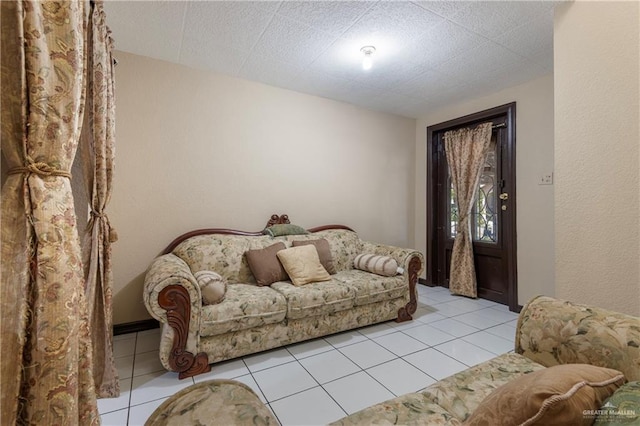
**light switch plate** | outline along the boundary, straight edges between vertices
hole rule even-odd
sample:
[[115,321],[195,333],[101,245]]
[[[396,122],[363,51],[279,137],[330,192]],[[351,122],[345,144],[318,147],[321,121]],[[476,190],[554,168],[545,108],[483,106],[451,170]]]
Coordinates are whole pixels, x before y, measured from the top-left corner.
[[539,181],[539,185],[552,185],[553,183],[553,173],[547,173],[549,174],[544,174],[540,176]]

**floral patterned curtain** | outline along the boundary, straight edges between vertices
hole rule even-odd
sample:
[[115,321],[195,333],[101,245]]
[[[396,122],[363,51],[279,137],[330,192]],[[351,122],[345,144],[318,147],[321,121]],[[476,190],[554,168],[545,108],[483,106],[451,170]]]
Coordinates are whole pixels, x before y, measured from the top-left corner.
[[445,150],[450,174],[458,208],[458,219],[457,232],[453,246],[450,264],[449,286],[451,293],[476,298],[477,294],[477,283],[474,264],[473,245],[471,233],[471,213],[482,170],[491,141],[492,123],[484,123],[472,129],[466,128],[453,131],[449,131],[444,134]]
[[80,244],[77,231],[69,171],[76,153],[82,120],[85,84],[85,57],[84,50],[86,19],[84,2],[1,1],[2,63],[0,76],[2,85],[2,151],[9,168],[7,180],[2,188],[1,249],[2,362],[0,366],[2,388],[2,424],[99,424],[92,370],[92,361]]
[[113,353],[112,322],[112,290],[113,280],[111,262],[111,243],[116,241],[116,235],[111,226],[105,211],[111,195],[114,160],[115,130],[115,107],[113,47],[111,33],[106,24],[106,17],[102,1],[92,1],[89,16],[87,56],[87,95],[84,126],[82,131],[81,144],[85,183],[90,199],[91,214],[83,241],[86,284],[86,294],[91,328],[93,351],[93,375],[98,397],[115,397],[119,395],[119,381]]

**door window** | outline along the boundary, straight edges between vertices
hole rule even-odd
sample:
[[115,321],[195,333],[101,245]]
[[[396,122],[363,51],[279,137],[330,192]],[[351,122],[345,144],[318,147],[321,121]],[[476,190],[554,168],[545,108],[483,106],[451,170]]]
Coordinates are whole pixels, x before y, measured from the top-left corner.
[[[471,216],[472,222],[472,237],[474,242],[494,243],[498,243],[498,204],[497,200],[500,189],[498,182],[498,174],[497,161],[498,153],[495,132],[494,132],[488,154],[485,162],[477,191]],[[459,215],[455,193],[451,180],[449,175],[449,197],[448,210],[450,238],[455,238],[457,231],[457,227]]]

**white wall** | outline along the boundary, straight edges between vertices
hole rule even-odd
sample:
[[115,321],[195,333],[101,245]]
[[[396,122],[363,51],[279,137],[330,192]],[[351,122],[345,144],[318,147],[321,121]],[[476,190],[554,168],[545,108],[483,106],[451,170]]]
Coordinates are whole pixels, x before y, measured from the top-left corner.
[[361,109],[347,104],[189,68],[117,51],[117,147],[114,192],[108,212],[120,238],[114,246],[114,324],[149,318],[142,302],[142,284],[145,271],[155,256],[178,235],[197,228],[221,227],[260,231],[272,213],[287,213],[294,223],[307,227],[336,223],[351,226],[365,239],[403,246],[410,245],[413,214],[415,120]]
[[639,188],[640,166],[639,49],[640,18],[638,2],[572,2],[557,8],[554,25],[555,72],[555,128],[556,194],[555,198],[556,290],[558,297],[596,305],[640,316],[640,207]]
[[555,292],[554,285],[554,254],[553,185],[537,185],[540,175],[553,172],[554,121],[553,108],[553,75],[548,75],[515,87],[508,88],[488,96],[468,101],[439,110],[418,119],[416,128],[415,239],[414,246],[427,254],[426,229],[426,202],[427,150],[426,127],[432,125],[515,101],[516,105],[516,123],[517,251],[518,303],[522,305],[535,295],[541,294],[553,296]]

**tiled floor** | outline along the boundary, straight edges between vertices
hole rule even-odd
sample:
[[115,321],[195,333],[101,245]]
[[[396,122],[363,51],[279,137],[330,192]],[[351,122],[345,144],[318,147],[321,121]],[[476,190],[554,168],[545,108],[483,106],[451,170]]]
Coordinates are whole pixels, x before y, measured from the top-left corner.
[[179,381],[176,373],[165,372],[158,359],[159,329],[114,337],[114,348],[121,384],[121,397],[113,399],[100,399],[98,403],[103,425],[141,425],[162,402],[177,391],[196,382],[216,378],[234,379],[249,385],[271,409],[283,425],[319,425],[329,423],[373,404],[426,387],[438,380],[513,349],[517,314],[508,311],[505,306],[481,299],[475,300],[450,295],[447,289],[419,285],[419,305],[413,321],[400,324],[391,321],[297,344],[213,365],[211,373]]

